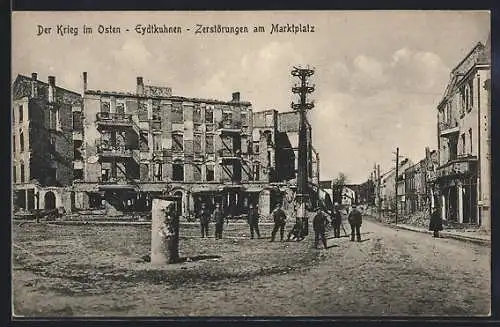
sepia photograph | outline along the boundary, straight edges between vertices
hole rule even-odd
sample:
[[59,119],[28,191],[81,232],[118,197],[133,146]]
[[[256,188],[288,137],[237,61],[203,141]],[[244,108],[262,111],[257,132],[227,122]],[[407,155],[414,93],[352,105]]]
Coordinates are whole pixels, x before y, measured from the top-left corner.
[[331,317],[487,317],[491,315],[491,23],[490,11],[399,10],[329,11],[76,11],[72,12],[12,11],[11,134],[12,227],[11,308],[13,318],[90,317]]

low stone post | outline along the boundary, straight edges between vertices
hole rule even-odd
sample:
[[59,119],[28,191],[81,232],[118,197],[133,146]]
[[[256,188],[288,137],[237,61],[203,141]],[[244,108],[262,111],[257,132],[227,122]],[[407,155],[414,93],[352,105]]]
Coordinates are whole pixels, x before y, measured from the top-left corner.
[[179,259],[179,217],[176,205],[179,204],[175,201],[162,199],[153,199],[152,203],[151,250],[151,264],[156,265],[161,265],[169,263],[176,263]]

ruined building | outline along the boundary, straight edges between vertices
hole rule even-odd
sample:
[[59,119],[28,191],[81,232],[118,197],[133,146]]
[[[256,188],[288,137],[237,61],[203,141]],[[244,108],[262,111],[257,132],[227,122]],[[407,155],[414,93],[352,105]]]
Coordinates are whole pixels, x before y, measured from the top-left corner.
[[48,76],[48,83],[38,80],[37,73],[32,73],[31,77],[18,75],[13,84],[12,93],[13,97],[11,122],[12,130],[12,162],[13,204],[14,210],[51,209],[61,206],[70,208],[73,198],[70,189],[74,176],[78,176],[78,163],[74,155],[74,147],[79,143],[73,137],[82,127],[78,119],[81,108],[81,95],[57,86],[55,76]]
[[479,42],[452,71],[445,93],[437,109],[439,164],[433,182],[435,196],[441,210],[442,218],[450,222],[479,225],[489,228],[490,222],[490,164],[490,94],[489,85],[491,77],[491,53],[489,39],[485,46]]
[[[224,101],[173,96],[171,88],[145,85],[142,77],[137,77],[136,91],[132,93],[97,91],[87,88],[87,74],[83,73],[83,128],[81,148],[76,151],[82,158],[82,174],[74,174],[75,209],[111,207],[119,211],[150,211],[152,195],[169,193],[182,197],[182,214],[186,217],[191,216],[204,202],[210,206],[220,202],[226,213],[237,216],[245,213],[249,202],[258,203],[261,214],[268,215],[275,203],[293,195],[294,184],[297,170],[296,161],[298,134],[298,114],[293,112],[281,114],[274,110],[253,113],[251,102],[241,101],[239,92],[233,93],[230,101]],[[312,149],[311,129],[309,124],[310,181],[313,186],[319,176],[318,157]]]

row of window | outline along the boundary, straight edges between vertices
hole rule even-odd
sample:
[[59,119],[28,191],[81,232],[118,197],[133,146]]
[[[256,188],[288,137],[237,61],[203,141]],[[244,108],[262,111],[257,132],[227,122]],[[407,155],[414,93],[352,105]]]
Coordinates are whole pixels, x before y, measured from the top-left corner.
[[[473,85],[473,81],[471,78],[469,81],[459,88],[458,93],[458,99],[457,97],[458,105],[458,110],[460,117],[464,116],[466,112],[470,112],[474,105]],[[449,101],[443,111],[442,121],[449,124],[452,120],[453,115],[452,112],[453,107],[452,101]]]
[[[172,166],[172,181],[185,181],[184,172],[184,163],[174,163]],[[163,163],[153,163],[153,181],[163,181]],[[101,170],[101,181],[105,182],[117,177],[116,176],[116,169],[113,174],[113,169],[109,167],[103,168]],[[140,163],[140,172],[141,180],[149,180],[150,172],[150,165],[146,163]],[[205,181],[209,182],[215,180],[214,171],[214,165],[205,165]],[[202,165],[192,165],[193,169],[193,181],[202,181]],[[255,180],[260,180],[260,164],[254,163],[251,179]]]
[[[174,103],[172,107],[170,119],[171,122],[180,124],[184,122],[184,111],[181,103]],[[144,121],[149,120],[148,110],[146,102],[140,101],[138,107],[138,116],[140,121]],[[153,100],[152,113],[152,120],[161,120],[161,110],[160,101],[156,100]],[[210,106],[205,108],[204,113],[204,122],[208,124],[213,124],[214,122],[213,107]],[[202,109],[198,103],[193,110],[193,123],[203,123],[202,114]],[[116,102],[115,111],[117,113],[125,114],[126,111],[124,102]],[[101,112],[110,112],[110,102],[101,100]],[[223,111],[222,120],[232,120],[233,116],[231,111]],[[248,120],[247,113],[243,112],[240,115],[240,119],[243,125],[248,125]]]

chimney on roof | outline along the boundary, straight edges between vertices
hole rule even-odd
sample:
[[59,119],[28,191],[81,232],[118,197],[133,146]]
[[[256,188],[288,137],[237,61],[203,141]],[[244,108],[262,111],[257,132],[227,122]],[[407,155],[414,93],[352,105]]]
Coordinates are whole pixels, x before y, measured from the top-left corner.
[[233,92],[232,95],[232,102],[240,102],[240,92]]
[[428,161],[430,158],[430,149],[429,147],[425,147],[425,157]]
[[37,79],[37,73],[33,72],[31,75],[31,97],[34,98],[38,97]]
[[84,94],[87,90],[87,72],[83,72],[82,75],[83,88],[83,92]]
[[48,85],[49,83],[48,92],[48,100],[50,103],[54,102],[55,96],[56,87],[55,84],[55,77],[53,76],[49,76],[48,79]]
[[137,84],[136,93],[139,95],[144,95],[144,88],[143,77],[137,77]]

